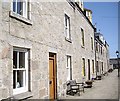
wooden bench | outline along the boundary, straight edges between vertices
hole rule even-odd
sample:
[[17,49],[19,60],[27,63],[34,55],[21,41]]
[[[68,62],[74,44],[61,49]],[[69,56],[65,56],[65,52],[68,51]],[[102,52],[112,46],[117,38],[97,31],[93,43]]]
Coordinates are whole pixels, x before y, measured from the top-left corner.
[[76,83],[76,80],[69,80],[67,83],[67,91],[66,93],[67,95],[71,95],[75,96],[73,95],[78,94],[80,97],[80,92],[83,91],[84,93],[84,83]]

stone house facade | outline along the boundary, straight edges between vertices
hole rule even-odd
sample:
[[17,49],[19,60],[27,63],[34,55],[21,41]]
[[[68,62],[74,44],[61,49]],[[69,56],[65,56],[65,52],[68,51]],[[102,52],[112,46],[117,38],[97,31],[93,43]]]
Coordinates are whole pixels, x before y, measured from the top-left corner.
[[28,98],[33,99],[53,99],[60,98],[66,94],[66,83],[68,80],[75,79],[79,82],[84,82],[82,81],[90,80],[96,76],[95,60],[94,35],[94,27],[85,14],[82,8],[84,8],[79,5],[80,3],[67,1],[65,0],[62,2],[41,2],[41,0],[37,0],[34,2],[30,2],[30,0],[24,0],[24,2],[16,2],[19,0],[15,0],[10,2],[1,2],[0,4],[2,8],[0,8],[0,39],[0,100],[9,98],[14,99],[24,99]]
[[107,72],[109,68],[109,46],[105,40],[102,34],[100,33],[95,33],[95,54],[96,68],[96,75],[101,75]]

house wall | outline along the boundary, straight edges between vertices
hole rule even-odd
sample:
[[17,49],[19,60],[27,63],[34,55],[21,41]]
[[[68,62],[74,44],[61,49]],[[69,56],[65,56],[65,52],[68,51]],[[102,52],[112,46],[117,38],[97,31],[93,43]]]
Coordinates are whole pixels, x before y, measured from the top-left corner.
[[[97,75],[100,75],[107,72],[109,68],[109,46],[106,44],[102,43],[98,40],[95,41],[98,43],[98,51],[96,51],[96,61],[98,61],[98,66],[99,72],[97,72]],[[102,47],[102,55],[101,53],[101,49],[99,49],[99,46]],[[103,71],[102,68],[102,62],[103,64]]]
[[[2,2],[0,0],[0,36],[2,35]],[[0,60],[0,91],[2,90],[2,60],[1,62]],[[0,37],[0,59],[1,60],[1,39]],[[0,95],[1,96],[2,96],[2,92],[0,92]],[[1,98],[0,96],[0,100]]]
[[110,59],[109,52],[109,45],[106,44],[105,47],[105,55],[104,60],[106,63],[106,65],[104,71],[107,72],[110,68],[109,57]]
[[[92,71],[92,61],[93,59],[95,64],[95,56],[94,49],[92,52],[91,48],[91,44],[90,40],[92,36],[94,41],[94,30],[90,25],[82,13],[75,9],[67,2],[41,2],[37,1],[39,2],[33,2],[31,4],[31,19],[33,24],[27,24],[14,18],[10,17],[11,3],[9,2],[3,2],[2,5],[2,18],[2,30],[2,34],[0,37],[0,69],[0,95],[1,93],[0,99],[8,98],[13,96],[13,47],[20,47],[30,49],[30,72],[31,76],[30,81],[30,89],[32,93],[32,99],[49,98],[49,52],[51,52],[56,53],[57,59],[57,95],[59,99],[61,96],[65,96],[65,84],[67,80],[67,73],[66,64],[67,60],[66,59],[66,55],[70,55],[72,58],[72,79],[76,79],[77,81],[81,82],[83,78],[82,75],[82,58],[85,58],[86,64],[85,62],[86,74],[88,74],[88,64],[87,62],[89,58],[90,60],[90,67]],[[65,12],[70,17],[71,33],[72,42],[71,43],[65,40],[64,25],[64,16]],[[85,46],[84,49],[81,45],[81,35],[80,28],[83,28],[85,32]],[[85,80],[89,79],[86,75]],[[91,79],[93,74],[91,72]]]

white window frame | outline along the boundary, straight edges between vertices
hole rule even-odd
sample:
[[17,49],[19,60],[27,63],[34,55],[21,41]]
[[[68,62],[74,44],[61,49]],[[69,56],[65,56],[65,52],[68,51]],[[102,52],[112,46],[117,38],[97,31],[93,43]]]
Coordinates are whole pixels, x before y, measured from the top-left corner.
[[66,39],[71,40],[70,27],[70,18],[66,13],[65,16],[65,29]]
[[67,67],[66,65],[67,71],[67,80],[72,80],[72,65],[71,60],[71,56],[67,55]]
[[[28,58],[30,57],[28,55],[29,53],[28,53],[29,51],[27,49],[21,49],[21,48],[13,48],[13,53],[15,51],[17,52],[17,68],[13,68],[13,71],[17,71],[20,70],[23,71],[23,87],[20,87],[18,88],[16,87],[16,88],[13,88],[13,95],[19,94],[24,92],[27,92],[28,90],[29,79],[28,79],[28,66],[29,66]],[[18,61],[19,61],[19,52],[25,52],[25,68],[19,68],[19,62]],[[16,74],[16,80],[15,80],[17,85],[17,74]],[[13,65],[14,66],[14,65]],[[17,72],[16,72],[17,73]],[[14,76],[14,75],[13,76]]]
[[[12,0],[12,10],[14,13],[20,16],[22,16],[28,19],[31,17],[29,17],[30,15],[29,16],[30,7],[29,3],[30,5],[29,0],[16,0]],[[24,13],[21,14],[17,13],[17,2],[21,2],[19,1],[23,2],[23,6],[22,7],[23,11],[22,12]],[[13,6],[13,2],[15,1],[15,6],[16,4],[15,12],[13,9],[14,9]]]

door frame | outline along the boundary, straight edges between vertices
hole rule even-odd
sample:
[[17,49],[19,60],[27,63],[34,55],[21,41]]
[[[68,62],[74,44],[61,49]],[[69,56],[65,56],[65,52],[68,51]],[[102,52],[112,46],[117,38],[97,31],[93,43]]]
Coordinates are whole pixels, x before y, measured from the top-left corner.
[[[54,79],[54,93],[55,91],[54,95],[54,99],[57,99],[57,62],[56,53],[50,52],[49,53],[49,60],[51,59],[54,60],[54,65],[53,69],[54,67],[53,71],[55,75],[53,76],[55,76]],[[50,90],[50,83],[49,86],[49,99],[51,97],[50,94],[51,93]],[[49,74],[50,76],[50,72],[49,70]],[[49,69],[50,71],[50,66]],[[50,77],[49,80],[50,82]],[[49,62],[50,62],[51,61],[49,61]]]

